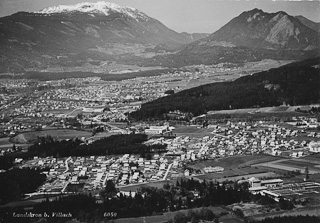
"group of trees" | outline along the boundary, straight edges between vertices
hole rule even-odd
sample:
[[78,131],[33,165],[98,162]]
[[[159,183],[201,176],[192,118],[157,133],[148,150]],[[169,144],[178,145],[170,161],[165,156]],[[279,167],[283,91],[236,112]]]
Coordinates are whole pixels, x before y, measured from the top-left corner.
[[18,169],[14,168],[5,172],[0,173],[0,204],[13,200],[20,198],[25,193],[33,192],[41,185],[45,182],[46,178],[45,174],[42,174],[40,170],[30,169],[27,168],[23,169]]
[[187,215],[181,212],[178,212],[170,222],[179,223],[185,223],[189,222],[196,223],[200,222],[202,220],[208,221],[212,222],[214,220],[215,223],[220,221],[217,218],[226,213],[222,213],[218,216],[213,213],[213,211],[208,208],[204,208],[204,207],[199,210],[189,210],[187,214]]
[[[33,213],[43,213],[45,212],[51,216],[53,212],[71,213],[72,217],[85,222],[99,222],[117,218],[123,218],[147,216],[161,214],[167,211],[178,211],[184,209],[202,208],[198,211],[190,210],[187,215],[182,213],[177,213],[171,222],[198,222],[201,220],[219,222],[219,216],[215,215],[210,209],[205,207],[253,201],[257,201],[262,204],[267,205],[277,205],[277,203],[266,197],[252,195],[248,190],[248,184],[227,183],[201,182],[190,179],[177,181],[176,185],[165,184],[163,188],[141,187],[135,194],[135,196],[126,196],[121,194],[117,196],[118,191],[112,181],[107,181],[106,187],[101,192],[102,203],[97,203],[95,198],[90,194],[79,194],[57,198],[52,201],[48,199],[41,203],[34,205]],[[289,222],[288,218],[281,221],[276,219],[274,222]],[[265,219],[260,223],[271,222],[271,219]],[[318,218],[310,218],[309,222],[320,222],[314,220]],[[6,213],[12,213],[13,210],[6,210]],[[30,191],[29,187],[23,191]],[[286,205],[288,202],[284,204],[281,200],[281,205]],[[304,222],[291,220],[290,222]],[[291,209],[287,206],[282,209]],[[3,215],[6,219],[11,217]],[[30,177],[29,173],[24,177]],[[9,191],[5,187],[3,191]]]
[[319,86],[320,84],[319,69],[311,66],[301,66],[296,64],[291,66],[285,66],[242,77],[232,82],[223,82],[204,85],[179,92],[142,105],[141,109],[130,114],[130,117],[138,120],[147,119],[163,119],[164,114],[177,110],[184,112],[189,112],[196,116],[203,114],[211,110],[237,109],[241,108],[258,107],[279,106],[284,102],[291,105],[298,105],[307,104],[320,101]]
[[[238,202],[250,200],[250,194],[246,186],[234,184],[234,185],[202,182],[203,183],[191,179],[181,181],[175,185],[166,184],[162,189],[146,187],[136,192],[134,196],[123,196],[125,195],[116,196],[117,191],[112,181],[108,181],[105,189],[100,194],[103,200],[103,204],[97,204],[91,195],[78,195],[63,197],[52,202],[48,200],[34,207],[34,212],[70,212],[75,217],[82,221],[88,222],[93,219],[100,220],[104,218],[103,212],[117,213],[117,218],[121,218],[147,216],[159,214],[168,211],[175,211],[183,209],[212,206],[217,205],[227,205]],[[198,213],[194,213],[193,217],[196,218],[211,220],[217,217],[207,211]]]
[[0,170],[6,170],[14,166],[14,158],[10,156],[4,155],[6,156],[0,156]]
[[33,145],[29,147],[28,152],[23,156],[29,157],[38,156],[43,157],[52,156],[57,157],[80,156],[89,156],[94,155],[99,156],[103,155],[124,154],[140,154],[157,153],[161,153],[166,151],[166,145],[146,145],[142,143],[148,140],[148,136],[144,134],[132,134],[128,135],[124,134],[122,135],[114,135],[95,141],[90,144],[86,144],[82,141],[78,139],[66,140],[59,141],[54,139],[50,136],[38,138],[40,139]]

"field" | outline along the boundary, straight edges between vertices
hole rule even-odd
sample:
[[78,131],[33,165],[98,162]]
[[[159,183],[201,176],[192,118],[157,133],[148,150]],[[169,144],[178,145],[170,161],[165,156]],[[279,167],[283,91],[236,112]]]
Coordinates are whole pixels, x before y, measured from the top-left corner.
[[18,135],[14,137],[12,141],[16,143],[29,143],[33,142],[39,137],[51,136],[55,139],[62,140],[74,138],[89,137],[93,136],[91,132],[73,130],[65,129],[58,129],[56,130],[39,131],[33,132],[23,133]]
[[318,162],[320,165],[320,154],[312,154],[314,155],[310,155],[302,158],[305,160],[307,160],[313,162]]
[[91,137],[90,138],[90,139],[97,140],[99,139],[108,137],[112,135],[117,135],[120,133],[114,132],[100,132],[102,133],[97,133],[97,134]]
[[272,161],[280,159],[279,157],[270,156],[266,155],[259,155],[255,156],[235,156],[224,158],[217,159],[213,160],[200,161],[193,164],[187,166],[196,169],[201,169],[207,166],[220,166],[226,169],[231,169],[253,165],[257,163],[269,162]]
[[261,178],[266,177],[277,177],[279,176],[275,173],[271,172],[267,172],[266,170],[262,169],[257,169],[256,172],[252,170],[253,171],[249,171],[246,173],[241,173],[234,170],[224,171],[220,173],[210,173],[194,177],[192,177],[201,181],[206,180],[206,181],[215,180],[219,182],[222,182],[227,180],[232,181],[237,181],[242,179],[243,178],[247,179],[251,177]]
[[163,188],[163,185],[167,183],[172,184],[170,183],[174,183],[171,181],[159,181],[155,182],[152,182],[148,183],[140,184],[129,186],[119,187],[120,192],[121,191],[128,192],[134,192],[138,189],[142,187],[150,187]]
[[318,206],[314,207],[306,207],[302,208],[294,209],[290,211],[281,211],[277,212],[265,213],[253,216],[254,219],[257,220],[261,220],[266,218],[270,218],[278,216],[296,216],[300,215],[307,216],[305,215],[314,216],[320,216],[320,207]]
[[[9,138],[0,138],[0,150],[5,149],[12,148],[13,146],[13,142],[12,144],[9,140]],[[27,144],[20,144],[16,146],[23,147],[30,146]]]
[[[282,164],[295,167],[299,168],[303,168],[308,167],[310,169],[316,169],[320,170],[320,168],[315,165],[315,163],[305,161],[301,160],[297,161],[299,160],[286,160],[288,161],[284,161],[279,164]],[[316,164],[319,165],[319,164],[320,163]]]
[[212,135],[211,132],[212,130],[204,128],[198,128],[195,126],[184,126],[180,125],[182,126],[176,126],[176,128],[173,132],[173,134],[176,134],[176,136],[186,136],[198,138],[201,138],[205,136],[209,136]]
[[257,167],[251,167],[251,165],[258,163],[274,161],[280,158],[276,157],[265,155],[259,156],[236,156],[211,160],[200,161],[189,165],[187,167],[195,169],[202,169],[208,166],[219,166],[225,168],[224,172],[202,174],[195,177],[194,178],[201,181],[205,179],[210,180],[225,181],[226,179],[234,181],[235,180],[239,180],[243,177],[245,178],[249,178],[253,176],[258,177],[276,177],[277,174],[266,169]]
[[281,159],[273,161],[259,163],[254,165],[255,166],[263,166],[268,168],[271,167],[271,168],[283,170],[288,171],[297,171],[297,170],[304,174],[305,170],[305,169],[308,165],[309,171],[309,173],[312,174],[320,173],[320,168],[315,161],[308,161],[307,159],[303,158],[298,158],[296,159]]

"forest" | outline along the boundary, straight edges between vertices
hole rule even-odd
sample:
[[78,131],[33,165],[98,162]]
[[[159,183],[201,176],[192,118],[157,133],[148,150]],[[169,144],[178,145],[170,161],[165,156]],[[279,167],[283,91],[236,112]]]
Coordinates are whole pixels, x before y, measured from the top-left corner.
[[[202,219],[212,221],[219,222],[219,218],[229,212],[227,210],[219,215],[215,215],[211,210],[205,207],[216,206],[225,206],[236,203],[253,201],[260,203],[275,203],[281,209],[287,209],[276,202],[270,200],[265,202],[266,197],[253,195],[248,191],[248,184],[242,184],[226,182],[222,183],[208,182],[205,181],[201,182],[192,179],[180,179],[174,184],[164,184],[163,188],[143,187],[136,191],[134,196],[127,196],[120,194],[112,181],[107,181],[106,186],[100,193],[100,203],[96,203],[96,198],[89,194],[79,194],[61,197],[57,198],[52,201],[46,200],[41,203],[35,205],[33,209],[33,213],[46,213],[50,215],[55,212],[71,213],[72,218],[76,218],[82,222],[104,222],[118,218],[140,217],[143,216],[160,215],[165,212],[196,208],[203,208],[199,211],[188,211],[188,215],[177,214],[172,221],[175,222],[186,222],[192,219],[192,222],[198,222]],[[238,210],[233,212],[239,217],[244,219],[243,211]],[[12,209],[5,209],[8,213],[20,210]],[[2,213],[7,220],[10,220],[11,216],[6,215]],[[48,219],[48,222],[57,222],[53,219]],[[71,220],[67,218],[63,221]],[[270,221],[262,221],[262,223]]]
[[160,98],[142,105],[140,110],[131,113],[130,118],[137,120],[160,119],[168,118],[167,113],[178,110],[182,112],[191,113],[195,116],[200,115],[212,110],[238,109],[243,108],[261,107],[278,106],[283,104],[296,105],[302,105],[319,102],[320,96],[320,69],[313,66],[319,64],[319,58],[291,64],[250,75],[242,77],[231,82],[222,82],[204,85],[186,90]]
[[24,168],[26,169],[20,169],[14,168],[4,172],[0,173],[0,204],[2,204],[14,200],[21,198],[23,194],[33,192],[42,184],[46,181],[46,175],[42,174],[40,170],[30,169]]
[[[238,202],[250,200],[250,194],[246,185],[230,185],[224,184],[222,185],[211,182],[209,183],[205,181],[201,183],[192,179],[178,181],[176,185],[165,184],[163,188],[142,188],[133,196],[126,196],[121,194],[117,196],[117,190],[112,181],[107,181],[106,188],[100,193],[101,199],[104,201],[100,204],[96,202],[96,199],[90,195],[80,194],[57,198],[53,201],[47,200],[34,206],[33,213],[48,213],[50,216],[52,212],[72,213],[72,217],[84,222],[100,222],[104,220],[109,220],[117,218],[124,218],[146,216],[156,215],[161,214],[167,211],[173,211],[198,207],[205,207],[217,205],[226,205]],[[104,213],[117,213],[106,217]],[[207,210],[206,215],[213,217]],[[9,221],[12,216],[6,216]]]
[[29,147],[28,151],[24,154],[20,153],[19,156],[25,158],[32,158],[35,156],[44,157],[51,156],[56,157],[83,156],[101,156],[105,155],[126,154],[136,154],[145,155],[151,153],[161,153],[166,151],[166,145],[151,145],[149,146],[142,143],[148,140],[148,136],[144,134],[135,134],[125,135],[120,135],[114,135],[104,138],[97,140],[90,144],[87,144],[82,141],[78,139],[66,140],[59,141],[54,139],[50,136],[44,137],[40,137],[33,145]]

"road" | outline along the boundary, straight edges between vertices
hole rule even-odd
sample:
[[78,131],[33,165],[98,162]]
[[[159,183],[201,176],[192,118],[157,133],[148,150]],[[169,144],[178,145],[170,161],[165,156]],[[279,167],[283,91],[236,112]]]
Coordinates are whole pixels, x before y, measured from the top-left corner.
[[171,164],[173,163],[169,164],[168,168],[162,180],[166,180],[168,174],[173,164]]

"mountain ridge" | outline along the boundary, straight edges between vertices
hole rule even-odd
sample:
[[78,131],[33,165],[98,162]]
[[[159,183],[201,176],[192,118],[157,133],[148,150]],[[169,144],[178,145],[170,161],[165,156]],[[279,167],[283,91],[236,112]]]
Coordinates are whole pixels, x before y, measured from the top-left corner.
[[318,103],[320,99],[320,78],[319,74],[320,57],[316,57],[307,60],[296,62],[250,75],[241,77],[233,81],[212,83],[184,90],[143,104],[140,109],[130,114],[130,117],[137,120],[164,119],[169,119],[168,113],[175,111],[191,114],[191,116],[198,116],[206,113],[210,111],[259,107],[264,107],[279,106],[284,103],[292,105],[303,105],[313,103]]
[[134,8],[126,6],[121,6],[117,4],[104,1],[99,1],[95,3],[88,2],[84,2],[73,5],[61,5],[49,7],[43,9],[33,13],[45,14],[49,14],[70,13],[77,12],[90,13],[94,13],[94,14],[98,13],[107,16],[111,15],[110,14],[109,12],[116,12],[124,14],[132,18],[137,19],[142,19],[147,20],[151,17],[149,17],[144,13]]
[[281,11],[273,13],[268,13],[258,9],[255,9],[243,12],[238,16],[234,18],[225,25],[208,37],[207,36],[207,41],[224,41],[229,42],[237,46],[244,46],[252,48],[283,49],[304,50],[319,47],[319,34],[315,31],[301,23],[299,19],[289,15],[285,12]]
[[187,45],[176,54],[159,56],[155,57],[153,60],[149,60],[147,64],[155,65],[164,64],[169,67],[174,66],[175,63],[181,66],[196,64],[215,64],[223,62],[242,63],[250,61],[258,61],[263,59],[288,60],[300,60],[319,55],[320,41],[320,34],[306,26],[298,19],[293,17],[282,11],[271,13],[267,13],[260,9],[256,8],[252,10],[243,12],[238,16],[229,21],[228,23],[212,34],[206,37],[193,42]]
[[[108,73],[108,64],[118,64],[146,66],[177,67],[195,64],[214,64],[222,62],[230,62],[239,63],[264,59],[300,59],[313,56],[318,52],[319,40],[317,32],[304,25],[296,18],[291,17],[286,12],[270,13],[265,13],[261,10],[256,9],[242,13],[213,34],[195,34],[179,33],[167,27],[159,21],[131,7],[123,7],[116,4],[107,2],[89,3],[85,2],[70,6],[58,6],[46,8],[36,13],[21,12],[8,16],[0,18],[0,73],[19,73],[29,71],[39,71],[48,69],[62,70],[66,67],[71,69],[75,67],[86,69],[104,69],[103,73]],[[271,20],[273,25],[262,25]],[[269,33],[273,27],[273,33]],[[292,23],[293,26],[286,27]]]
[[180,48],[184,45],[193,41],[190,37],[187,37],[170,29],[159,21],[146,15],[146,14],[130,7],[121,7],[115,4],[104,2],[96,3],[80,3],[75,6],[60,6],[47,8],[35,13],[23,12],[19,12],[12,15],[0,18],[0,73],[13,72],[23,72],[31,68],[41,69],[49,67],[67,67],[84,66],[92,61],[100,61],[100,63],[127,63],[152,54],[163,53],[169,53]]
[[320,32],[320,22],[315,22],[301,15],[297,16],[294,17],[300,20],[300,22],[301,22],[306,26],[318,32]]

